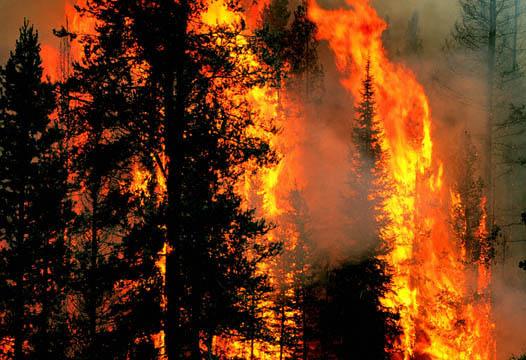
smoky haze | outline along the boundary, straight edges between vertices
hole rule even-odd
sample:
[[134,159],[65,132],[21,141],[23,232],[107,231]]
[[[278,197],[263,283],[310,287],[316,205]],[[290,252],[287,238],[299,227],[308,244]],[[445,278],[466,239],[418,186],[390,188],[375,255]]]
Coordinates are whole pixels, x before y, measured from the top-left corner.
[[[456,183],[454,167],[463,165],[459,155],[465,133],[469,133],[476,148],[481,165],[488,160],[483,157],[482,145],[487,134],[485,128],[487,119],[485,67],[479,60],[485,56],[484,52],[469,54],[457,49],[447,52],[444,48],[460,15],[458,0],[408,0],[404,1],[372,0],[378,12],[389,24],[385,45],[392,60],[404,64],[413,70],[425,89],[431,105],[433,117],[433,137],[435,152],[444,162],[450,183]],[[306,181],[305,197],[309,206],[312,236],[318,246],[332,256],[332,260],[337,262],[340,258],[351,255],[358,259],[367,254],[374,245],[369,238],[363,239],[358,231],[353,231],[353,222],[346,207],[350,172],[350,134],[353,117],[353,100],[340,85],[340,77],[334,66],[334,60],[327,46],[322,41],[319,55],[325,71],[325,95],[322,103],[309,109],[308,139],[302,144],[308,148],[303,151]],[[503,227],[502,236],[498,238],[493,276],[493,298],[498,360],[504,360],[526,352],[526,333],[523,328],[526,317],[526,273],[518,267],[518,262],[526,257],[525,226],[507,226],[520,221],[520,214],[525,208],[526,193],[523,189],[511,190],[526,181],[526,171],[518,166],[511,175],[500,174],[495,193],[500,203],[496,222]],[[417,55],[404,53],[407,42],[408,22],[416,13],[418,18],[418,34],[422,42],[422,52]],[[512,102],[517,105],[526,103],[523,94],[524,85],[516,81],[499,101],[505,109]],[[320,0],[320,4],[327,8],[339,8],[348,6],[345,0]]]
[[[412,68],[426,89],[433,111],[435,144],[446,165],[454,162],[459,137],[466,130],[472,133],[475,145],[480,145],[484,134],[485,119],[484,98],[484,82],[479,72],[468,73],[446,61],[442,48],[459,15],[458,0],[373,0],[373,4],[383,18],[389,19],[389,45],[390,57]],[[325,93],[322,104],[308,105],[305,136],[300,143],[306,181],[304,195],[309,208],[310,224],[313,239],[321,250],[336,257],[351,255],[358,258],[369,251],[374,244],[361,238],[352,232],[352,225],[346,212],[348,197],[348,178],[350,174],[350,132],[353,116],[353,100],[341,86],[332,55],[324,43],[320,45],[320,57],[325,73],[324,83]],[[501,257],[494,273],[494,303],[499,360],[504,360],[515,354],[526,352],[526,332],[523,327],[526,320],[526,273],[517,267],[518,260],[526,257],[526,246],[521,243],[515,243],[507,247],[507,257]],[[52,29],[60,26],[64,20],[64,0],[0,0],[0,63],[4,64],[15,43],[19,28],[26,17],[39,30],[42,44],[59,44],[52,34]],[[422,40],[423,50],[418,58],[412,55],[399,54],[405,45],[408,20],[417,12],[419,19],[419,33]],[[328,8],[345,7],[345,0],[321,0],[321,4]],[[521,227],[512,234],[518,240],[524,239],[525,231]],[[458,63],[470,61],[464,54],[456,53]],[[524,183],[525,175],[523,171],[517,181]],[[505,221],[513,222],[514,213]],[[524,192],[519,198],[526,199]]]

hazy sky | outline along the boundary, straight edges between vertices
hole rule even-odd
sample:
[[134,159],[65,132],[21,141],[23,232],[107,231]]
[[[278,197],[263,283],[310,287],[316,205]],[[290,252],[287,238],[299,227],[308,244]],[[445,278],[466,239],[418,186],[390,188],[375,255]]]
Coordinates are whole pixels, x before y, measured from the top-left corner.
[[52,34],[52,29],[59,27],[63,20],[64,16],[64,6],[65,0],[0,0],[0,63],[4,63],[9,53],[14,47],[19,28],[23,22],[24,16],[33,23],[39,32],[42,43],[57,44],[57,40]]
[[[52,36],[52,29],[60,27],[64,20],[64,8],[66,0],[0,0],[0,63],[4,63],[15,42],[19,28],[25,17],[34,23],[40,34],[42,43],[52,45],[57,44],[57,39]],[[416,8],[421,14],[421,24],[423,32],[424,42],[436,44],[435,37],[443,37],[451,27],[457,11],[457,0],[373,0],[381,15],[389,14],[393,18],[407,19]],[[327,5],[340,6],[346,2],[343,0],[320,0]]]

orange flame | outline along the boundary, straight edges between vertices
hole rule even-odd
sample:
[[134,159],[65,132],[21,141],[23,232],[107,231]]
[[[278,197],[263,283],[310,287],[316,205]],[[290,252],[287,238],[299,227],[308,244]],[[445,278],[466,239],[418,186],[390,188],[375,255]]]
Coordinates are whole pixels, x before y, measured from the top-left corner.
[[400,65],[389,62],[380,37],[387,26],[367,0],[347,0],[348,9],[326,10],[310,0],[309,15],[319,28],[319,38],[327,41],[334,54],[337,66],[342,74],[341,83],[356,99],[360,98],[361,81],[367,61],[371,60],[371,72],[374,78],[377,97],[378,117],[382,127],[381,147],[387,156],[386,171],[393,188],[386,196],[382,215],[390,219],[380,233],[390,251],[384,258],[392,268],[392,292],[383,299],[383,304],[400,314],[401,336],[394,341],[393,359],[429,358],[434,359],[495,359],[489,300],[478,302],[470,291],[466,265],[448,222],[450,197],[444,182],[444,169],[441,162],[434,154],[431,134],[432,120],[428,100],[424,91],[412,72]]

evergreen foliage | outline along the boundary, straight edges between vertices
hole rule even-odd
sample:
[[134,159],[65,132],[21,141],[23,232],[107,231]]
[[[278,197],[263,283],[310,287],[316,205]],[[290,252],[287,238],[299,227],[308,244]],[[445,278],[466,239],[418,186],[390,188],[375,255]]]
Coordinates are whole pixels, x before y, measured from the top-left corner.
[[0,116],[0,278],[1,336],[12,338],[12,357],[17,360],[29,357],[63,359],[68,331],[64,305],[69,272],[69,262],[66,257],[65,229],[71,217],[67,198],[66,171],[63,160],[57,151],[62,132],[51,116],[56,106],[52,85],[41,78],[43,73],[38,35],[28,21],[24,21],[15,48],[1,72]]

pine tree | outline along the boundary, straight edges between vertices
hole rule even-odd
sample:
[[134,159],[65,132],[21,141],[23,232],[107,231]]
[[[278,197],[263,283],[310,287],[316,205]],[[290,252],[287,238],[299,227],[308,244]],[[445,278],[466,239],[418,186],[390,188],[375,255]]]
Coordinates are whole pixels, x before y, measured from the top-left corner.
[[307,205],[300,190],[296,189],[290,192],[289,199],[292,209],[283,215],[282,221],[290,226],[283,236],[289,237],[283,240],[283,251],[275,260],[273,267],[273,277],[277,284],[272,299],[270,309],[274,315],[269,319],[271,332],[275,336],[271,340],[277,347],[277,351],[272,355],[280,359],[306,359],[308,352],[306,334],[306,292],[313,276],[312,269],[314,247],[309,230],[309,214]]
[[389,347],[386,339],[393,338],[397,335],[396,316],[386,310],[382,311],[383,307],[380,301],[382,295],[389,291],[389,284],[390,278],[384,262],[375,258],[375,253],[370,254],[360,261],[347,261],[331,269],[327,269],[326,273],[313,282],[309,290],[310,295],[309,302],[313,305],[309,306],[307,315],[310,320],[309,333],[313,347],[313,355],[317,358],[330,358],[343,359],[348,357],[364,359],[388,359],[389,355],[384,351]]
[[481,222],[485,221],[486,204],[484,200],[484,184],[482,178],[477,175],[478,152],[473,144],[469,133],[466,133],[462,142],[462,147],[458,152],[459,157],[457,160],[455,190],[458,194],[460,201],[454,208],[454,214],[453,225],[455,232],[460,240],[462,246],[466,252],[466,261],[470,264],[482,264],[489,266],[494,254],[493,241],[497,234],[481,234],[479,230]]
[[261,27],[255,32],[261,43],[259,49],[262,59],[273,68],[276,75],[275,87],[282,88],[292,87],[308,100],[319,100],[321,95],[323,70],[318,60],[318,42],[315,38],[316,30],[316,25],[308,18],[306,5],[298,5],[294,11],[292,21],[290,21],[289,0],[275,0],[266,5],[262,13]]
[[355,116],[352,126],[352,143],[351,152],[352,170],[350,178],[350,185],[353,197],[349,201],[349,211],[351,219],[362,219],[359,223],[353,224],[353,230],[361,240],[373,247],[379,244],[379,227],[383,225],[378,222],[377,211],[383,200],[382,195],[387,188],[384,177],[382,173],[385,161],[385,155],[382,151],[380,143],[381,130],[377,119],[374,85],[370,61],[366,65],[366,70],[362,85],[361,98],[355,109]]
[[[134,88],[133,110],[134,120],[129,125],[135,137],[131,141],[142,153],[142,162],[153,156],[166,177],[167,191],[161,228],[166,229],[165,239],[167,244],[165,286],[166,311],[164,323],[168,359],[185,358],[200,359],[202,350],[200,342],[209,343],[212,337],[241,327],[251,318],[245,290],[249,289],[257,293],[266,287],[265,276],[256,273],[258,263],[274,253],[276,247],[258,242],[270,227],[256,216],[253,210],[243,208],[235,188],[249,161],[263,165],[273,161],[268,144],[258,136],[250,136],[244,131],[254,123],[254,116],[243,96],[247,89],[266,80],[266,70],[240,66],[240,59],[251,51],[251,41],[241,45],[237,40],[244,35],[243,23],[232,26],[206,26],[201,19],[207,3],[199,1],[141,1],[121,2],[97,0],[87,4],[87,10],[107,27],[95,37],[100,39],[105,34],[117,34],[114,44],[99,42],[98,47],[104,51],[111,46],[128,46],[134,54],[121,56],[137,66],[145,66],[144,77]],[[236,2],[228,1],[228,10],[238,13],[240,8]],[[115,22],[125,25],[122,33],[116,28]],[[166,159],[165,165],[157,159]]]
[[[520,84],[509,82],[511,75],[516,78],[517,45],[513,38],[517,32],[517,22],[512,21],[517,11],[513,0],[459,0],[461,12],[460,20],[456,23],[452,33],[453,42],[446,45],[462,49],[472,55],[474,59],[481,67],[479,71],[486,82],[486,102],[487,120],[485,126],[485,134],[483,151],[484,155],[484,167],[483,178],[486,185],[486,196],[488,200],[488,223],[493,227],[495,220],[495,204],[498,199],[495,195],[496,181],[494,173],[496,163],[495,158],[498,149],[494,133],[499,130],[496,126],[501,118],[501,100],[499,95],[504,95],[505,107],[512,92],[502,93],[503,85],[507,82],[515,88]],[[476,67],[471,67],[469,71]]]
[[362,85],[362,89],[360,102],[355,111],[357,115],[353,124],[353,140],[356,147],[357,155],[360,159],[360,170],[369,173],[373,172],[377,164],[381,159],[382,152],[379,141],[379,136],[380,132],[377,121],[376,115],[376,104],[374,88],[374,80],[371,71],[371,63],[369,59],[366,66],[366,73]]
[[38,34],[26,20],[21,28],[15,51],[11,53],[6,65],[1,71],[0,118],[0,240],[0,302],[2,309],[2,336],[12,339],[12,354],[13,359],[34,358],[65,358],[65,338],[67,330],[65,316],[63,311],[65,288],[69,270],[64,239],[64,230],[70,218],[69,205],[67,200],[66,171],[64,162],[57,150],[63,134],[51,116],[56,106],[52,85],[42,79],[42,67]]
[[[384,173],[387,156],[380,145],[382,131],[376,111],[375,91],[370,58],[366,65],[360,100],[355,109],[355,117],[352,129],[353,146],[351,186],[354,193],[349,205],[349,212],[352,219],[360,219],[359,223],[353,223],[353,234],[370,246],[368,256],[357,261],[348,261],[329,274],[325,291],[336,291],[329,302],[325,305],[329,323],[339,317],[351,316],[351,318],[359,317],[365,314],[370,320],[366,327],[361,327],[362,322],[354,323],[343,329],[327,330],[329,339],[339,335],[347,339],[341,346],[335,346],[335,351],[342,354],[352,350],[359,357],[374,354],[374,358],[386,358],[385,350],[389,348],[389,339],[393,339],[397,333],[396,314],[382,305],[380,300],[390,291],[390,275],[388,265],[379,256],[389,250],[379,231],[389,221],[381,216],[383,202],[389,190],[388,182]],[[341,308],[340,300],[353,304],[349,312]],[[337,283],[350,282],[347,286]],[[347,290],[338,290],[343,286]],[[337,290],[330,290],[333,285]],[[362,344],[368,344],[365,348]]]
[[261,17],[262,27],[256,33],[266,46],[262,48],[262,58],[273,68],[277,76],[276,81],[276,85],[279,89],[282,85],[283,78],[286,74],[288,43],[287,44],[289,33],[288,23],[291,14],[289,10],[289,0],[273,0],[268,4],[264,6]]
[[[288,45],[287,58],[290,65],[290,75],[292,83],[296,82],[299,88],[305,88],[302,92],[307,101],[317,101],[321,100],[323,93],[323,68],[318,58],[318,41],[316,38],[316,24],[307,16],[307,5],[299,5],[294,12],[287,40]],[[304,86],[299,86],[302,82]]]
[[[76,331],[72,348],[75,358],[100,359],[156,358],[157,354],[152,342],[152,336],[160,331],[161,287],[160,275],[156,263],[162,244],[158,220],[162,213],[153,198],[133,192],[133,163],[141,159],[138,142],[133,131],[136,109],[133,102],[140,95],[135,90],[137,84],[128,54],[130,44],[122,41],[125,30],[125,18],[113,12],[111,19],[99,25],[97,38],[86,36],[81,40],[85,55],[82,61],[74,66],[74,73],[67,83],[71,98],[77,99],[78,105],[73,108],[72,129],[73,133],[72,172],[78,194],[75,196],[77,216],[72,235],[74,246],[74,269],[73,284],[75,311],[73,315]],[[152,188],[151,180],[146,186]]]

